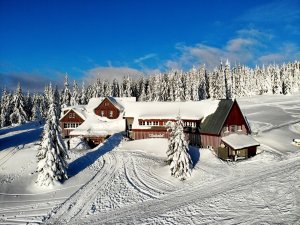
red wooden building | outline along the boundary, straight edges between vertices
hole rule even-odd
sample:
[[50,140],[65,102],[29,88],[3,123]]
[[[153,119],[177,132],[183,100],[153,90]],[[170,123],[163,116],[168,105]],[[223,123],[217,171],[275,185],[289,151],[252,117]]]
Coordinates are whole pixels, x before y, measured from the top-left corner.
[[[251,132],[249,125],[240,108],[236,100],[223,100],[217,101],[215,109],[214,106],[215,102],[207,100],[198,102],[188,102],[179,104],[175,102],[161,103],[148,103],[154,105],[145,110],[147,103],[143,103],[145,106],[135,103],[136,107],[132,106],[125,108],[126,129],[128,137],[134,139],[157,138],[168,138],[169,134],[165,123],[169,121],[174,121],[174,112],[178,106],[177,112],[179,112],[184,123],[184,130],[188,139],[190,144],[202,147],[213,149],[220,158],[225,159],[247,158],[256,154],[256,149],[259,144],[250,136]],[[235,139],[243,139],[243,145],[233,144]],[[203,114],[203,108],[208,110],[207,115]],[[230,138],[232,134],[239,134],[231,139]],[[160,104],[166,105],[167,110],[163,108]],[[231,141],[230,144],[226,137],[228,136]],[[165,110],[165,114],[160,112]],[[208,102],[210,104],[204,104]]]
[[[89,142],[94,145],[96,145],[100,143],[114,132],[118,132],[126,130],[124,129],[125,122],[122,116],[124,109],[121,102],[131,101],[135,101],[135,98],[118,98],[107,97],[103,98],[94,98],[90,99],[88,105],[80,105],[68,107],[63,109],[63,114],[60,120],[60,125],[62,129],[63,138],[67,138],[75,136],[82,136]],[[120,126],[120,122],[122,123]]]
[[72,131],[80,125],[86,120],[86,116],[82,113],[79,111],[82,111],[82,107],[78,107],[76,108],[64,109],[63,111],[63,115],[60,119],[60,124],[62,131],[63,138],[64,137],[68,137],[70,136],[70,132]]
[[[112,129],[114,120],[118,123],[119,131],[125,130],[128,137],[132,139],[161,138],[168,138],[169,134],[166,124],[170,121],[175,121],[179,113],[184,124],[184,131],[190,144],[193,145],[213,149],[220,158],[225,159],[232,159],[247,158],[256,154],[256,149],[259,144],[250,136],[251,132],[249,125],[240,108],[236,100],[206,100],[194,102],[135,102],[130,97],[128,101],[120,98],[105,97],[101,99],[97,98],[91,99],[87,106],[77,106],[69,108],[63,110],[64,114],[60,120],[61,125],[64,137],[75,136],[81,135],[97,144],[101,142],[108,136],[116,130]],[[120,124],[123,123],[123,128]]]

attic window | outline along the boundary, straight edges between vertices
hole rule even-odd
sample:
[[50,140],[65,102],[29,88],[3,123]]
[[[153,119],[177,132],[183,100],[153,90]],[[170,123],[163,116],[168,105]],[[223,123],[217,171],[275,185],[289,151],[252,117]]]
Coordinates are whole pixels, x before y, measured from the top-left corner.
[[230,132],[236,132],[237,130],[237,125],[231,125],[230,128]]
[[69,113],[69,118],[75,118],[75,113]]

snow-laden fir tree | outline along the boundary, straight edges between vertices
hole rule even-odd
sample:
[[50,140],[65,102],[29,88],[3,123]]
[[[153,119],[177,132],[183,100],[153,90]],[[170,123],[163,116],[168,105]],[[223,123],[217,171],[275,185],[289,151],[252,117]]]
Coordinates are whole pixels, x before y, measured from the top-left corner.
[[71,95],[69,87],[68,74],[66,74],[64,84],[64,88],[61,95],[61,100],[62,108],[69,106],[70,106]]
[[168,161],[170,164],[171,175],[182,180],[184,180],[191,175],[192,163],[191,156],[190,158],[188,144],[184,133],[183,122],[180,117],[181,116],[178,116],[177,121],[170,128],[171,130],[169,142],[169,146],[167,151]]
[[75,106],[79,104],[80,98],[79,90],[76,80],[74,80],[73,85],[72,93],[70,103],[71,106]]
[[112,96],[112,88],[108,80],[105,80],[103,84],[103,95],[104,97],[111,96]]
[[80,104],[82,105],[86,105],[88,101],[87,100],[87,95],[85,87],[85,84],[83,80],[81,90],[80,100]]
[[114,79],[112,85],[112,96],[115,97],[119,97],[120,96],[119,89],[119,84],[117,80],[118,79]]
[[1,102],[0,106],[1,108],[1,119],[0,117],[1,124],[0,122],[0,127],[4,127],[10,125],[10,121],[9,117],[11,113],[12,108],[11,105],[11,97],[10,93],[7,92],[6,87],[3,90],[1,98]]
[[145,82],[143,77],[141,77],[141,78],[138,83],[139,83],[139,94],[138,101],[146,101],[146,87]]
[[27,95],[25,99],[25,110],[29,121],[30,119],[31,121],[32,114],[32,110],[33,104],[31,96],[29,91],[28,90]]
[[42,120],[42,115],[41,111],[40,102],[39,96],[35,93],[34,92],[33,99],[32,115],[31,119],[32,121],[36,121],[38,122]]
[[41,147],[37,154],[38,163],[37,168],[38,176],[36,182],[38,184],[41,186],[47,186],[52,185],[58,181],[62,181],[68,178],[66,168],[67,170],[67,165],[66,158],[68,157],[66,147],[62,139],[61,134],[61,130],[59,124],[59,119],[57,115],[57,105],[55,101],[55,97],[53,91],[50,97],[49,108],[45,126],[44,127],[43,135],[41,143]]
[[24,123],[29,120],[28,119],[25,109],[25,101],[23,96],[21,86],[19,82],[16,90],[13,96],[12,102],[13,108],[12,114],[10,116],[10,122],[13,124],[20,124]]

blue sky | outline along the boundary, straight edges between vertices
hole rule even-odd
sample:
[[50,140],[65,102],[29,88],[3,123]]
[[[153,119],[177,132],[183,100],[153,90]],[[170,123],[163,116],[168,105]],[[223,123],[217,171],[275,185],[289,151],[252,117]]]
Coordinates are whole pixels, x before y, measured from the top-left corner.
[[216,66],[221,59],[229,59],[231,63],[238,62],[251,66],[275,62],[280,63],[300,59],[300,4],[298,0],[278,1],[218,1],[212,0],[208,1],[144,0],[77,1],[49,0],[0,0],[0,74],[3,85],[14,86],[19,79],[27,88],[36,88],[43,87],[48,80],[61,81],[66,71],[72,79],[92,81],[99,73],[103,78],[110,78],[118,75],[144,73],[150,74],[172,68],[187,69],[204,63],[210,68]]

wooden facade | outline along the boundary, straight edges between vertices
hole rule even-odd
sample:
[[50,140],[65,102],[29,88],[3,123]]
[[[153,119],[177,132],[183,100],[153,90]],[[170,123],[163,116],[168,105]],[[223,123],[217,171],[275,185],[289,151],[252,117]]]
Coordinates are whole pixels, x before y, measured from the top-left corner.
[[241,159],[246,159],[252,157],[256,155],[257,147],[258,146],[251,146],[246,148],[240,149],[234,149],[229,146],[225,146],[227,145],[220,147],[216,150],[216,155],[217,153],[218,157],[224,160],[230,160],[235,161]]
[[221,137],[227,136],[228,135],[232,133],[249,134],[250,134],[250,129],[236,101],[234,101],[233,104],[225,118],[225,120],[222,125],[220,130],[216,133],[201,133],[201,146],[203,147],[207,147],[215,149],[219,149],[221,142]]
[[[247,158],[256,155],[256,150],[257,146],[251,146],[246,149],[234,150],[227,146],[223,148],[221,146],[223,145],[221,138],[234,133],[247,135],[251,133],[251,131],[236,101],[228,100],[221,100],[219,107],[215,113],[220,115],[212,116],[207,124],[212,124],[213,128],[211,129],[205,128],[206,132],[202,132],[201,129],[202,121],[186,120],[182,119],[185,125],[184,131],[189,142],[189,144],[200,147],[213,149],[220,157],[224,159],[231,158],[236,155],[239,157]],[[126,127],[128,136],[134,140],[150,138],[169,138],[169,133],[166,128],[166,122],[173,120],[161,119],[152,119],[126,118]],[[132,126],[134,119],[138,119],[139,129],[132,129]],[[220,121],[213,121],[217,118]],[[219,149],[222,149],[219,154]],[[143,126],[148,126],[144,128]]]
[[[176,120],[172,119],[168,120],[169,119],[138,119],[139,126],[142,128],[138,129],[130,129],[132,128],[133,118],[126,118],[126,127],[128,135],[130,138],[135,140],[151,138],[169,138],[169,133],[167,130],[166,124],[169,120],[170,121],[174,122]],[[199,120],[183,120],[184,126],[184,131],[186,135],[187,139],[191,145],[198,146],[200,146],[200,138],[199,129],[198,129],[201,121]],[[143,128],[143,126],[147,126],[147,128]]]
[[69,137],[71,131],[78,127],[80,125],[84,122],[84,119],[77,113],[73,110],[72,109],[67,111],[66,111],[65,115],[60,119],[60,125],[62,130],[62,134],[64,138]]
[[118,118],[120,114],[120,110],[107,98],[105,98],[100,104],[99,106],[94,109],[95,114],[100,116],[109,118],[110,119],[114,119]]

